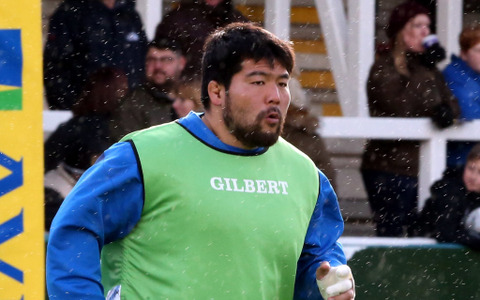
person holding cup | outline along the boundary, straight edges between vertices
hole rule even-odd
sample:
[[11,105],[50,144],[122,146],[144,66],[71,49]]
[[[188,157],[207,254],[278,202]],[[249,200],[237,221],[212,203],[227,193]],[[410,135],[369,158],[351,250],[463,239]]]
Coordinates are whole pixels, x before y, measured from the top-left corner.
[[[371,68],[367,84],[367,91],[369,110],[371,117],[398,117],[402,118],[419,117],[429,117],[435,126],[440,129],[451,126],[460,114],[457,100],[447,86],[442,74],[435,65],[445,57],[445,52],[435,37],[431,35],[431,22],[429,10],[414,1],[407,1],[393,8],[386,30],[389,41],[377,49],[375,61]],[[362,159],[361,171],[377,231],[377,236],[415,236],[420,141],[399,140],[370,140],[367,144]]]

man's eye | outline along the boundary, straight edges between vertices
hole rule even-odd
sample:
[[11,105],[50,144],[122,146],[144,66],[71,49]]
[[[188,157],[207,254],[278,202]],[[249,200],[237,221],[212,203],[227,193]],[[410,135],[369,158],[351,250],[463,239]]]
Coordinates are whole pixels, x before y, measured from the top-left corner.
[[287,87],[288,85],[288,84],[284,82],[280,82],[279,85],[282,87]]
[[257,85],[264,85],[264,82],[262,81],[255,81],[253,82],[252,83],[252,84]]

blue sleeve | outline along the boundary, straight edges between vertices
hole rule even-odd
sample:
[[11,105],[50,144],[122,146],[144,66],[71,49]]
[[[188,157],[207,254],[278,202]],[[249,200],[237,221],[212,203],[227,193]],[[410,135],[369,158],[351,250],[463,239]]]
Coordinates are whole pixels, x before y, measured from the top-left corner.
[[467,86],[465,82],[461,82],[457,80],[453,80],[448,82],[449,87],[457,99],[461,110],[461,118],[464,120],[472,120],[479,117],[478,113],[478,109],[472,109],[471,105],[475,105],[474,99],[479,96],[475,91]]
[[101,282],[100,253],[103,246],[108,243],[124,237],[129,233],[139,220],[143,206],[143,183],[132,146],[127,142],[122,142],[114,145],[105,152],[92,167],[86,171],[62,204],[52,223],[47,249],[47,260],[46,264],[47,286],[50,299],[105,299]]
[[322,299],[316,283],[316,270],[322,261],[328,261],[332,266],[336,266],[347,263],[341,244],[337,241],[343,232],[344,226],[343,220],[338,202],[337,197],[328,179],[319,171],[320,185],[320,192],[307,232],[303,249],[297,265],[297,270],[294,299],[297,300],[317,300]]
[[469,121],[480,118],[480,86],[477,80],[459,72],[455,72],[452,68],[447,67],[443,72],[446,81],[450,89],[454,95],[458,100],[461,112],[461,118],[466,121]]

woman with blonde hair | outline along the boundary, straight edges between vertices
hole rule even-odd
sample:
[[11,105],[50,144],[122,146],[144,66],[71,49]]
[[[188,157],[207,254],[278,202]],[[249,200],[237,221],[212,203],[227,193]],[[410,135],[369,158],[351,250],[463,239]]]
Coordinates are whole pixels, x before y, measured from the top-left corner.
[[[457,101],[448,88],[441,73],[436,67],[436,63],[445,58],[445,51],[431,34],[430,12],[424,7],[413,1],[406,1],[393,9],[386,31],[389,41],[387,47],[378,50],[374,64],[371,68],[367,84],[369,112],[372,117],[430,118],[436,127],[443,128],[450,126],[459,115],[459,110]],[[364,182],[373,214],[378,236],[398,236],[411,235],[416,215],[420,141],[399,140],[372,140],[368,142],[363,156],[361,169]]]

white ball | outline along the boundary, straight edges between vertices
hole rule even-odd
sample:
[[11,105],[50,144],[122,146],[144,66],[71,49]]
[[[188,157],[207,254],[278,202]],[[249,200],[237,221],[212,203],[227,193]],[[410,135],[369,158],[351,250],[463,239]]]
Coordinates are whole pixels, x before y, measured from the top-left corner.
[[465,224],[467,229],[470,229],[480,233],[480,208],[478,208],[474,210],[467,216],[466,222]]

